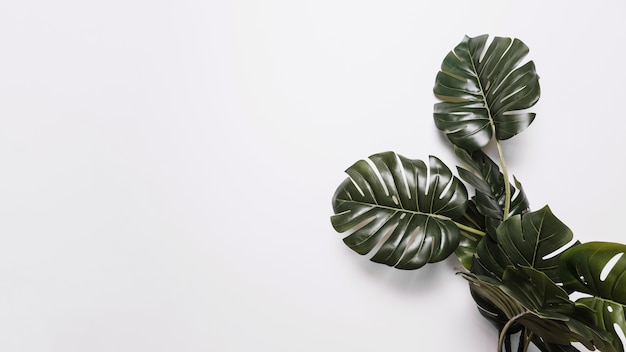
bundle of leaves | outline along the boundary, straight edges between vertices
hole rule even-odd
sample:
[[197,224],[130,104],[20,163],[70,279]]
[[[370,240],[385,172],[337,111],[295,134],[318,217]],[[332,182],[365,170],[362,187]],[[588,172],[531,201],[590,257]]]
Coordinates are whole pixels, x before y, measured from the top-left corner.
[[[393,152],[383,152],[357,162],[346,170],[348,176],[334,193],[332,224],[337,232],[346,233],[345,244],[361,255],[373,252],[370,260],[400,269],[412,270],[447,258],[454,253],[460,260],[459,274],[469,282],[470,292],[481,314],[499,329],[498,351],[512,351],[511,335],[520,333],[517,351],[526,351],[532,343],[542,351],[578,351],[575,345],[607,352],[625,351],[620,337],[626,330],[626,245],[607,242],[575,242],[571,230],[554,215],[548,206],[532,212],[522,185],[515,179],[510,181],[500,142],[519,134],[533,122],[536,113],[528,112],[540,98],[539,79],[532,61],[524,62],[529,50],[519,39],[483,36],[467,37],[446,56],[436,77],[434,94],[441,101],[434,106],[434,120],[438,129],[448,137],[461,164],[457,169],[458,178],[438,157],[430,156],[428,162],[406,158]],[[485,151],[489,143],[495,144],[499,161],[495,163]]]

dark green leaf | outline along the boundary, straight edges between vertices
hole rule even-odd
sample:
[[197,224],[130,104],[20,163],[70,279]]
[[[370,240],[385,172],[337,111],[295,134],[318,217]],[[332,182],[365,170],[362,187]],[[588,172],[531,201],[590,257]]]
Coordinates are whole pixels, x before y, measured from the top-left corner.
[[[476,194],[475,200],[478,211],[488,218],[496,220],[502,220],[504,211],[505,195],[505,186],[504,177],[496,163],[491,160],[485,153],[479,150],[472,152],[468,152],[462,148],[455,147],[455,153],[460,160],[464,163],[465,168],[461,167],[457,168],[460,178],[464,180],[475,188]],[[513,186],[510,187],[512,198],[509,212],[509,216],[525,213],[529,210],[529,202],[519,182],[515,179],[515,185],[518,190]],[[500,221],[494,222],[499,225]]]
[[602,351],[616,351],[623,352],[624,348],[616,329],[621,329],[622,333],[626,333],[626,305],[598,297],[586,297],[578,300],[577,303],[585,305],[594,311],[596,315],[595,324],[598,330],[609,332],[612,336],[612,349],[606,349]]
[[[564,285],[575,290],[614,301],[622,304],[626,304],[626,254],[626,245],[618,243],[600,242],[588,242],[569,249],[561,255],[561,259],[562,263],[561,268],[561,275],[564,280]],[[602,276],[603,271],[612,258],[619,258],[610,271],[606,273],[606,277]]]
[[[462,230],[463,236],[461,237],[459,245],[455,252],[455,253],[464,267],[469,270],[472,265],[474,256],[476,252],[476,248],[483,236],[478,235]],[[477,211],[475,203],[473,199],[470,199],[467,204],[467,208],[464,216],[456,220],[457,222],[472,228],[479,229],[485,229],[485,217]]]
[[522,267],[507,267],[503,274],[501,289],[522,304],[527,309],[533,312],[540,317],[566,321],[568,317],[574,313],[575,306],[565,291],[559,287],[547,276],[542,272],[532,268],[520,266]]
[[485,49],[488,36],[483,35],[473,38],[467,37],[445,57],[435,81],[434,93],[442,102],[435,105],[434,119],[437,127],[444,132],[453,144],[470,151],[482,148],[495,136],[498,140],[508,139],[519,133],[529,126],[535,118],[535,114],[523,111],[533,106],[538,101],[540,94],[538,78],[533,61],[521,64],[528,51],[526,45],[517,39],[495,37],[490,45]]
[[499,243],[490,236],[486,236],[477,244],[476,256],[477,254],[476,261],[479,265],[475,266],[482,269],[481,273],[486,274],[487,273],[496,278],[501,279],[505,269],[509,266],[514,266],[515,264],[509,257],[504,249],[500,245]]
[[[517,302],[510,301],[506,302],[507,298],[502,298],[502,296],[494,292],[490,295],[489,291],[493,291],[493,287],[498,287],[499,282],[493,280],[493,275],[487,271],[482,267],[480,262],[475,260],[472,264],[470,275],[464,275],[470,282],[470,293],[476,304],[480,314],[489,321],[500,331],[504,327],[511,317],[524,311],[523,307],[519,306]],[[519,328],[509,329],[509,334],[516,333]],[[491,285],[482,285],[481,282],[491,282]],[[469,278],[473,276],[473,280]],[[482,288],[479,286],[487,286]]]
[[378,248],[371,260],[402,269],[416,269],[430,262],[441,261],[450,255],[458,246],[460,234],[452,219],[461,217],[465,212],[467,200],[467,192],[464,186],[438,158],[431,155],[428,166],[420,160],[412,160],[390,152],[386,152],[370,156],[369,161],[360,160],[345,171],[349,176],[338,188],[333,199],[333,206],[335,215],[330,218],[334,227],[339,233],[350,232],[343,242],[361,255]]
[[[501,282],[491,277],[469,273],[461,273],[469,281],[473,295],[478,295],[480,299],[476,300],[480,307],[496,307],[489,310],[492,317],[486,316],[495,322],[501,323],[503,313],[507,317],[509,326],[522,325],[539,338],[536,342],[546,350],[559,350],[556,345],[568,346],[573,341],[577,341],[589,348],[598,347],[604,348],[611,337],[590,327],[593,318],[592,311],[569,300],[568,294],[554,283],[546,274],[530,267],[510,267],[505,268]],[[507,333],[506,328],[501,333]]]
[[[493,256],[503,269],[510,264],[518,266],[525,266],[534,268],[544,273],[554,282],[561,282],[559,274],[559,259],[566,245],[572,241],[573,237],[571,230],[556,217],[546,205],[545,207],[537,211],[513,216],[502,223],[497,230],[497,246],[485,247],[494,252]],[[487,266],[490,271],[498,269]],[[483,255],[478,253],[482,260]],[[498,252],[500,249],[503,253]]]
[[626,254],[626,245],[618,243],[602,242],[587,242],[579,245],[564,252],[561,257],[561,276],[564,281],[564,287],[595,296],[582,298],[576,302],[586,306],[595,311],[596,318],[595,325],[597,329],[609,332],[613,338],[610,348],[605,351],[624,351],[624,347],[617,332],[617,328],[621,329],[622,333],[626,333]]
[[[463,271],[459,273],[470,283],[470,289],[473,295],[478,295],[486,302],[488,302],[489,306],[488,312],[495,317],[498,316],[501,323],[503,316],[507,318],[505,322],[512,318],[529,311],[523,305],[501,289],[501,282],[488,276],[480,275]],[[483,305],[479,305],[479,309],[484,306]]]

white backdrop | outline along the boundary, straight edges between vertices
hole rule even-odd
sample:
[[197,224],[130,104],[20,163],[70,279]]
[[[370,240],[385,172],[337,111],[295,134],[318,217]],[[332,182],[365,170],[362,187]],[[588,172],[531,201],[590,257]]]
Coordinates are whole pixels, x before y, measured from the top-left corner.
[[496,332],[477,312],[462,278],[454,275],[454,258],[410,273],[371,263],[347,249],[330,225],[331,197],[350,164],[375,152],[393,150],[408,157],[423,159],[434,153],[452,167],[456,162],[445,139],[438,134],[432,119],[434,78],[444,57],[464,36],[484,34],[518,37],[528,45],[541,77],[542,97],[535,110],[539,116],[527,131],[503,144],[509,168],[524,185],[534,210],[546,205],[583,240],[626,241],[622,225],[626,189],[623,185],[626,114],[618,105],[623,102],[626,6],[622,1],[586,2],[558,1],[216,1],[178,0],[177,1],[3,1],[0,11],[0,351],[457,351],[496,351]]

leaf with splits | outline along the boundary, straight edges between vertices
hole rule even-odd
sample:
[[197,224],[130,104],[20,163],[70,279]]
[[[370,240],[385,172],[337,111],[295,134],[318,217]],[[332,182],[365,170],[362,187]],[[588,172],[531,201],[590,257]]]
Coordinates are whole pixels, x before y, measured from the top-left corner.
[[535,114],[526,110],[534,106],[540,96],[539,78],[532,61],[522,63],[530,49],[518,39],[495,37],[487,47],[487,34],[471,38],[467,36],[446,56],[436,77],[434,93],[441,102],[434,106],[434,117],[436,125],[454,145],[470,151],[477,150],[487,145],[494,137],[498,140],[505,140],[521,132],[533,122]]
[[460,235],[458,228],[452,219],[460,217],[466,212],[467,192],[465,187],[438,158],[431,156],[427,166],[423,161],[409,159],[392,152],[385,152],[370,156],[368,160],[359,160],[345,171],[349,176],[338,188],[333,198],[334,214],[331,218],[332,225],[340,233],[349,233],[344,239],[345,244],[358,253],[363,254],[376,251],[371,260],[401,269],[417,269],[430,262],[440,261],[448,257],[458,247]]

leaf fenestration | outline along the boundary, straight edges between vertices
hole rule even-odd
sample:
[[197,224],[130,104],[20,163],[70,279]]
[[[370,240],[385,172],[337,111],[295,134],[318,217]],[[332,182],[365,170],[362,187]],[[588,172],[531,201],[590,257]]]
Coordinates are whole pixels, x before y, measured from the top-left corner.
[[463,215],[467,204],[467,192],[464,186],[438,158],[430,156],[428,167],[423,161],[409,159],[391,152],[386,152],[370,156],[370,161],[360,160],[345,171],[349,176],[338,188],[333,199],[334,214],[331,218],[332,225],[340,233],[349,232],[343,242],[359,254],[366,254],[377,248],[371,260],[401,269],[416,269],[430,262],[440,261],[448,257],[458,247],[460,235],[459,230],[452,220]]
[[532,61],[521,63],[529,51],[527,46],[518,39],[495,37],[490,45],[486,47],[488,36],[482,35],[474,38],[466,37],[444,59],[435,81],[434,94],[441,102],[434,105],[434,117],[436,125],[448,138],[455,145],[469,151],[477,150],[487,145],[494,136],[498,140],[505,140],[521,132],[533,122],[536,114],[525,111],[534,106],[540,96],[539,78]]

